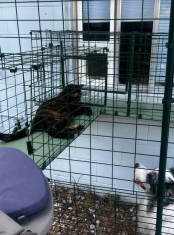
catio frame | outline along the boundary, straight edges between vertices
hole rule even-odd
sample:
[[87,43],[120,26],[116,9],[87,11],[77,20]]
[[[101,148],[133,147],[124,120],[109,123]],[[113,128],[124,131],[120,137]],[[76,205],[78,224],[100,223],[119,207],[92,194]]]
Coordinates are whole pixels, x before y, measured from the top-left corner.
[[[111,32],[107,33],[85,31],[67,31],[64,27],[63,31],[32,30],[30,34],[31,44],[31,51],[16,53],[1,53],[1,68],[4,73],[1,79],[1,101],[2,107],[1,124],[7,133],[14,129],[13,117],[19,119],[22,115],[23,121],[19,120],[22,127],[33,118],[36,108],[45,100],[54,97],[67,83],[76,83],[85,84],[84,89],[85,93],[82,99],[86,106],[92,107],[93,113],[91,117],[81,116],[76,118],[75,123],[82,123],[87,131],[78,134],[90,143],[86,146],[81,145],[77,138],[76,142],[51,138],[44,132],[33,133],[19,142],[1,143],[1,146],[20,147],[25,152],[29,152],[30,156],[53,182],[55,206],[55,221],[60,225],[57,227],[53,226],[49,233],[60,234],[80,234],[86,218],[90,217],[88,210],[92,208],[95,212],[95,219],[89,221],[95,224],[94,228],[89,231],[90,223],[85,231],[86,235],[91,230],[99,234],[100,230],[96,218],[103,216],[102,223],[106,222],[107,217],[111,217],[112,223],[104,225],[107,231],[101,231],[107,234],[120,234],[124,232],[136,235],[136,228],[133,232],[129,227],[137,225],[131,218],[138,218],[136,206],[135,215],[131,214],[129,218],[124,216],[120,218],[119,213],[126,214],[124,207],[130,207],[129,203],[120,201],[120,197],[132,199],[137,204],[144,195],[136,191],[133,185],[127,190],[120,186],[126,182],[133,182],[134,173],[131,178],[125,178],[120,174],[114,174],[120,169],[134,169],[134,163],[144,157],[156,162],[160,159],[160,181],[159,189],[164,191],[164,173],[166,162],[168,128],[170,119],[170,134],[173,129],[173,105],[165,100],[171,100],[173,69],[173,60],[172,39],[173,25],[171,24],[170,34],[166,33]],[[160,143],[160,139],[147,139],[138,132],[146,126],[150,129],[162,129],[161,157],[159,158],[157,153],[147,153],[139,150],[139,142],[149,142]],[[66,194],[73,198],[74,207],[73,211],[77,219],[73,221],[74,225],[69,226],[69,222],[58,214],[62,202],[60,197],[66,193],[61,188],[61,183],[68,186],[73,185],[71,190],[67,189]],[[159,194],[157,234],[161,234],[161,202],[163,194]],[[168,44],[168,58],[165,91],[163,86],[165,75],[160,64],[167,61],[166,41]],[[111,146],[95,147],[96,139],[101,140],[111,138]],[[134,150],[120,149],[116,142],[132,142]],[[27,3],[36,3],[38,11],[38,22],[43,24],[40,13],[42,1],[28,1]],[[110,128],[110,132],[92,132],[95,125],[103,129],[105,125]],[[88,157],[74,157],[74,150],[81,154],[79,150],[86,150]],[[103,152],[110,160],[95,158],[94,156],[97,151]],[[132,136],[127,133],[123,135],[121,129],[125,125],[132,131]],[[18,29],[17,39],[21,40],[19,20],[16,14]],[[110,41],[102,41],[94,40],[101,34]],[[75,168],[73,164],[90,169],[84,172]],[[83,200],[79,206],[77,197],[84,197],[88,199],[86,204]],[[94,165],[101,166],[102,173],[94,172]],[[17,13],[19,5],[25,3],[15,1],[14,5]],[[99,200],[104,206],[102,209],[105,213],[97,209]],[[68,155],[59,155],[68,145]],[[172,149],[173,143],[171,134],[170,137],[168,150]],[[61,168],[56,165],[64,165],[68,161],[69,168]],[[172,163],[173,155],[168,152],[168,160]],[[129,156],[126,163],[122,163],[125,154]],[[64,12],[63,6],[69,1],[60,1]],[[84,41],[84,36],[89,39],[93,35],[93,40]],[[95,193],[106,194],[106,197],[100,197]],[[9,80],[14,80],[14,86],[9,85]],[[122,157],[122,162],[117,162],[120,153]],[[110,174],[105,174],[105,169],[109,167]],[[62,24],[64,25],[66,21],[62,13]],[[73,204],[67,201],[65,207]],[[141,26],[145,22],[141,17]],[[28,149],[24,143],[28,140]],[[114,208],[113,213],[109,214],[109,211]],[[124,228],[118,227],[121,222]],[[164,95],[165,102],[161,103]],[[159,122],[150,122],[146,120],[151,120]],[[82,193],[81,186],[86,193]],[[115,25],[118,19],[114,18]],[[92,68],[97,63],[98,67]],[[157,83],[152,82],[156,78]],[[15,104],[11,101],[15,98]],[[102,180],[107,183],[101,184]],[[113,194],[112,198],[107,196]],[[18,87],[23,87],[19,91]],[[104,117],[108,115],[109,119]]]

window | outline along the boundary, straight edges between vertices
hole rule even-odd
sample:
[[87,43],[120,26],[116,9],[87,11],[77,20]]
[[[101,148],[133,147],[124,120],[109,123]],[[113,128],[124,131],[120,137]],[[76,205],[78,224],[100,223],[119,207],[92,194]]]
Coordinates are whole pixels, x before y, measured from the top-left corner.
[[[144,34],[149,33],[143,43],[146,47],[141,46],[142,51],[140,60],[143,62],[139,71],[143,71],[143,76],[139,77],[139,83],[146,86],[140,86],[141,90],[147,89],[154,90],[155,82],[158,78],[158,74],[156,74],[156,67],[159,59],[152,55],[157,55],[158,49],[155,45],[156,41],[150,34],[159,32],[159,24],[164,25],[164,20],[158,20],[161,8],[159,3],[165,1],[165,6],[171,0],[117,0],[119,1],[111,0],[84,0],[78,2],[79,11],[78,12],[78,30],[84,32],[82,37],[83,43],[87,43],[91,41],[89,45],[94,46],[98,44],[94,41],[104,41],[109,43],[106,45],[109,49],[108,58],[108,83],[112,88],[112,84],[122,91],[127,85],[127,79],[129,79],[129,74],[126,74],[129,68],[128,57],[126,64],[123,57],[129,55],[129,63],[130,61],[130,38],[118,37],[116,39],[116,44],[112,43],[112,36],[101,35],[103,33],[116,31],[122,35],[127,32],[131,34],[132,31],[136,31],[137,33],[144,32]],[[136,63],[134,61],[133,68],[133,74],[135,75],[132,79],[133,85],[137,83],[138,68]],[[136,62],[140,55],[138,46],[140,38],[136,38],[134,56]],[[115,53],[115,61],[110,61],[110,56],[114,55],[111,53]],[[89,65],[86,64],[85,74],[88,72]],[[109,74],[115,73],[114,79]],[[100,47],[105,46],[103,42],[101,42]],[[129,40],[129,48],[127,44],[128,44],[125,40]],[[97,29],[99,33],[95,33]],[[93,35],[91,31],[95,31]],[[136,85],[132,87],[136,89]],[[118,19],[115,21],[111,19]],[[160,72],[162,69],[158,69]]]
[[[129,67],[131,63],[131,58],[133,61],[133,73],[132,82],[133,84],[137,84],[139,78],[139,83],[142,84],[148,85],[149,81],[150,60],[151,56],[151,43],[152,37],[151,33],[152,33],[153,22],[152,21],[149,21],[145,22],[122,22],[121,25],[121,30],[123,34],[121,34],[120,43],[120,57],[119,78],[119,82],[124,85],[127,81],[130,71]],[[134,43],[132,37],[133,34],[127,34],[125,33],[135,32],[134,39]],[[134,50],[133,56],[130,54],[131,46],[133,46],[133,52]],[[138,35],[139,32],[146,33],[150,33],[148,34],[144,34]]]
[[[151,49],[152,39],[153,24],[154,14],[154,10],[155,0],[122,0],[121,19],[121,27],[120,31],[122,32],[120,40],[120,53],[119,76],[119,83],[126,84],[129,76],[129,72],[131,61],[133,61],[133,72],[132,83],[135,84],[139,81],[139,83],[147,85],[149,84],[150,68],[150,62],[152,47]],[[131,32],[138,32],[135,34],[133,46],[132,43],[132,36]],[[130,54],[131,47],[132,45],[134,51],[133,55]],[[142,33],[141,37],[138,33]]]
[[[83,32],[84,30],[83,39],[85,41],[109,41],[110,23],[110,0],[84,0],[83,3],[82,7],[83,11]],[[98,32],[96,33],[92,33],[93,31]]]

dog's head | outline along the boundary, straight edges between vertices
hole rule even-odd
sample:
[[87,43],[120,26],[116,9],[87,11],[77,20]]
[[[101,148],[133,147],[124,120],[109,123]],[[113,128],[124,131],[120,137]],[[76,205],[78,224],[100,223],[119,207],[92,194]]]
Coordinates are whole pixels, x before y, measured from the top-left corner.
[[[149,170],[142,165],[138,163],[136,163],[135,166],[135,181],[136,185],[140,187],[142,189],[148,194],[151,194],[153,199],[151,200],[149,200],[148,210],[151,210],[154,205],[156,201],[157,193],[158,182],[159,176],[159,169],[157,168],[153,170]],[[170,197],[174,196],[174,167],[173,167],[168,170],[166,170],[165,177],[165,194],[164,203],[166,206],[169,202]]]

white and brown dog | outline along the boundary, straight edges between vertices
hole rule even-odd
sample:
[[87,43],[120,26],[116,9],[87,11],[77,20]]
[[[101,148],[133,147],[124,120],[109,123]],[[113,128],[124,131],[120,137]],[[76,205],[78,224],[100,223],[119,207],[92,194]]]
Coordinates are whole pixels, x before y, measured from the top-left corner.
[[[149,170],[142,165],[136,162],[135,167],[135,183],[142,189],[146,192],[146,196],[141,202],[139,206],[138,213],[138,232],[141,234],[155,235],[156,225],[157,200],[157,195],[158,173],[158,169],[150,170]],[[166,170],[165,179],[165,183],[166,187],[165,192],[163,212],[162,231],[162,235],[167,234],[174,234],[174,205],[172,201],[172,197],[174,197],[174,168],[170,168],[169,170]]]

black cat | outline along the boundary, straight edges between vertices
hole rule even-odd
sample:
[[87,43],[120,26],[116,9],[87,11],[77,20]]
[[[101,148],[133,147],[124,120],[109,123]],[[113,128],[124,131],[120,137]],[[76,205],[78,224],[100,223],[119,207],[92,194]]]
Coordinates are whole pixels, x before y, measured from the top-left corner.
[[[58,96],[45,102],[37,109],[36,114],[33,120],[32,119],[33,126],[31,130],[32,133],[36,131],[46,131],[50,135],[55,138],[60,138],[67,139],[74,137],[73,131],[77,132],[85,127],[81,126],[83,125],[79,125],[69,126],[74,117],[84,114],[88,116],[92,115],[92,111],[90,107],[85,107],[80,101],[82,93],[81,94],[81,89],[83,85],[68,84],[62,91]],[[7,142],[20,139],[27,136],[27,131],[26,133],[27,128],[25,128],[20,131],[10,134],[6,134],[0,133],[0,140]]]

